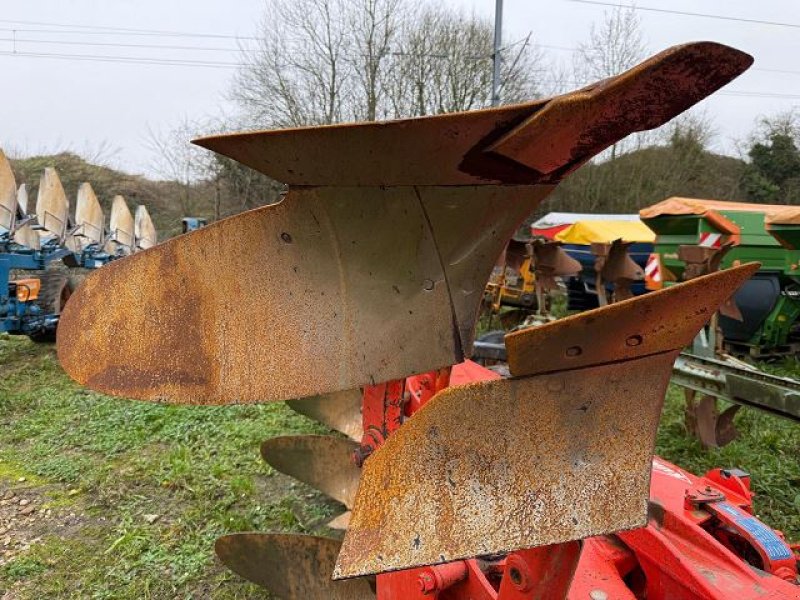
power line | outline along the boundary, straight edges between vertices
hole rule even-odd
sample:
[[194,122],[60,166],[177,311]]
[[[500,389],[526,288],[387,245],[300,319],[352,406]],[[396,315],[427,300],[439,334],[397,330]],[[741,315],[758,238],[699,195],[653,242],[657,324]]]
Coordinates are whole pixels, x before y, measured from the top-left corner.
[[63,30],[29,29],[13,28],[18,31],[40,31],[52,33],[81,34],[98,34],[123,33],[127,35],[138,35],[174,37],[184,37],[207,38],[228,39],[261,41],[262,38],[250,36],[241,36],[226,34],[189,32],[183,31],[148,29],[139,29],[108,26],[101,26],[32,21],[0,19],[0,23],[30,25],[38,27],[49,27],[68,28]]
[[616,8],[621,6],[638,11],[653,12],[665,14],[722,20],[736,22],[793,28],[800,29],[800,24],[747,18],[741,17],[735,17],[717,14],[701,13],[635,5],[624,5],[619,3],[609,2],[598,0],[566,0],[570,2],[592,5],[615,7]]
[[26,38],[13,37],[9,38],[0,38],[0,41],[6,42],[55,45],[107,47],[130,48],[155,49],[196,51],[241,52],[241,48],[230,48],[199,46],[189,46],[154,44],[138,44],[114,42],[89,42],[65,40],[45,40]]
[[78,55],[55,53],[42,53],[19,51],[0,51],[0,56],[30,58],[45,58],[65,60],[132,64],[199,67],[216,68],[238,68],[243,66],[239,63],[234,63],[158,58],[117,56],[105,55]]
[[[0,56],[27,58],[45,58],[65,60],[149,65],[166,66],[179,66],[217,68],[240,68],[243,63],[199,61],[176,59],[99,55],[79,55],[51,53],[16,52],[0,51]],[[794,99],[800,100],[800,94],[788,94],[761,92],[746,90],[721,90],[716,94],[733,97],[759,98]],[[578,86],[583,86],[591,82],[585,82],[554,80],[539,80],[543,83],[550,83],[554,84],[565,83]]]

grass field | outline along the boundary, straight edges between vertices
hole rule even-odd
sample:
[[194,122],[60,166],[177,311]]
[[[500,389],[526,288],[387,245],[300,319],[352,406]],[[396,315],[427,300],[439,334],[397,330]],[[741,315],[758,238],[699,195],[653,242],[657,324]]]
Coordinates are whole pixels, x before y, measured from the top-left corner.
[[[51,346],[36,346],[25,339],[0,336],[0,499],[14,493],[14,500],[0,500],[0,523],[10,509],[20,512],[15,498],[29,498],[35,511],[16,522],[32,544],[0,553],[0,597],[5,600],[55,598],[171,599],[176,598],[259,598],[267,595],[226,572],[213,558],[213,542],[221,533],[246,530],[314,531],[336,509],[329,501],[272,470],[259,459],[258,444],[262,439],[282,433],[323,431],[320,427],[278,404],[249,407],[202,408],[153,405],[109,398],[80,389],[61,372]],[[659,436],[658,451],[665,457],[698,473],[715,466],[738,466],[752,473],[759,516],[795,539],[800,539],[800,427],[753,411],[742,411],[737,419],[742,438],[722,450],[706,453],[683,434],[680,393],[671,389]],[[0,528],[0,552],[9,534]]]

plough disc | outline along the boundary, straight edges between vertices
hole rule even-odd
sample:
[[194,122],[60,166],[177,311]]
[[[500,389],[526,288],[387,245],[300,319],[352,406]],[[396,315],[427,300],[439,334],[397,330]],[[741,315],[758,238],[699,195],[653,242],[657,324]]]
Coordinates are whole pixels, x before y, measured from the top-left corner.
[[759,268],[756,263],[704,277],[651,294],[510,335],[507,347],[511,369],[519,378],[447,388],[427,403],[366,461],[350,521],[334,574],[338,578],[354,577],[563,542],[641,526],[646,523],[649,476],[657,426],[674,359],[725,299]]
[[364,579],[341,582],[332,581],[330,576],[341,543],[337,540],[303,535],[246,533],[222,536],[216,543],[216,552],[221,561],[233,571],[246,579],[263,587],[282,600],[375,600],[375,595],[369,582]]
[[[471,353],[474,327],[486,279],[511,234],[562,177],[611,144],[633,132],[659,126],[742,73],[753,62],[750,56],[718,44],[698,43],[669,49],[629,72],[573,94],[511,107],[401,121],[237,134],[202,139],[197,143],[230,156],[292,186],[283,201],[215,224],[93,273],[71,300],[60,322],[58,350],[62,365],[75,380],[99,391],[147,400],[210,404],[290,399],[355,388],[452,365]],[[107,289],[114,289],[119,302],[107,303]],[[264,339],[272,341],[269,353],[260,349]]]
[[264,441],[261,446],[261,454],[265,461],[276,470],[293,477],[321,491],[348,508],[352,508],[361,472],[351,461],[351,456],[358,446],[354,441],[338,437],[319,435],[278,436]]
[[286,401],[287,405],[295,411],[346,435],[356,441],[360,441],[363,434],[361,409],[362,405],[362,394],[360,390],[347,390],[324,395]]

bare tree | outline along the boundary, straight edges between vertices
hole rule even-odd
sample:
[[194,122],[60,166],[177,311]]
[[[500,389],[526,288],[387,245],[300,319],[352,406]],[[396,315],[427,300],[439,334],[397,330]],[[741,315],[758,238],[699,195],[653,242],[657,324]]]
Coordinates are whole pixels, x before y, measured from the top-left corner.
[[[634,6],[618,6],[610,11],[605,11],[603,22],[599,25],[592,25],[588,42],[580,43],[574,56],[574,70],[576,79],[582,83],[588,83],[617,75],[631,68],[643,60],[648,52],[642,36],[640,20]],[[611,158],[616,158],[618,151],[618,144],[614,144],[610,150]],[[639,135],[634,146],[641,147],[645,142],[645,136]]]
[[346,0],[286,0],[269,2],[260,27],[262,36],[255,50],[244,52],[248,64],[239,73],[231,92],[232,96],[255,122],[270,126],[296,126],[302,124],[328,124],[341,120],[346,80],[350,76],[346,61],[350,45],[345,8]]
[[201,127],[184,118],[178,125],[167,131],[148,130],[147,144],[154,158],[152,166],[153,170],[165,180],[176,182],[180,189],[179,199],[181,215],[196,215],[202,202],[194,185],[207,176],[212,160],[208,152],[190,143]]
[[[492,25],[488,20],[443,7],[437,3],[415,3],[411,0],[268,0],[267,15],[262,23],[260,42],[255,50],[247,51],[247,64],[238,74],[230,94],[252,121],[261,125],[278,126],[329,123],[347,120],[371,120],[442,113],[488,106],[490,100]],[[503,96],[509,102],[527,99],[536,94],[541,56],[530,40],[525,40],[505,52]]]

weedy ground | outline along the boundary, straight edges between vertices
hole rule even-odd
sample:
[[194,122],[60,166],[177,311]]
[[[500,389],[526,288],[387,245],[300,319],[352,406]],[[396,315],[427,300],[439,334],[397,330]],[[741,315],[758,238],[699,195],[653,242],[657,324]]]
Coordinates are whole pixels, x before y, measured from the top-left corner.
[[[287,409],[282,403],[248,407],[173,407],[114,399],[80,389],[60,370],[52,346],[37,346],[26,339],[0,336],[0,599],[80,598],[125,600],[191,598],[235,599],[267,597],[264,593],[227,572],[213,557],[213,541],[222,533],[251,530],[316,531],[336,507],[307,488],[271,470],[259,457],[259,441],[282,433],[323,432],[319,426]],[[792,539],[800,539],[800,427],[754,411],[742,410],[736,420],[742,438],[723,449],[706,453],[684,434],[680,391],[673,388],[669,394],[658,441],[659,454],[699,474],[714,466],[737,466],[752,473],[758,513],[769,524],[786,532]],[[11,519],[12,528],[3,534],[3,518]],[[790,364],[782,368],[800,375],[799,366]],[[18,500],[29,500],[23,508]]]

